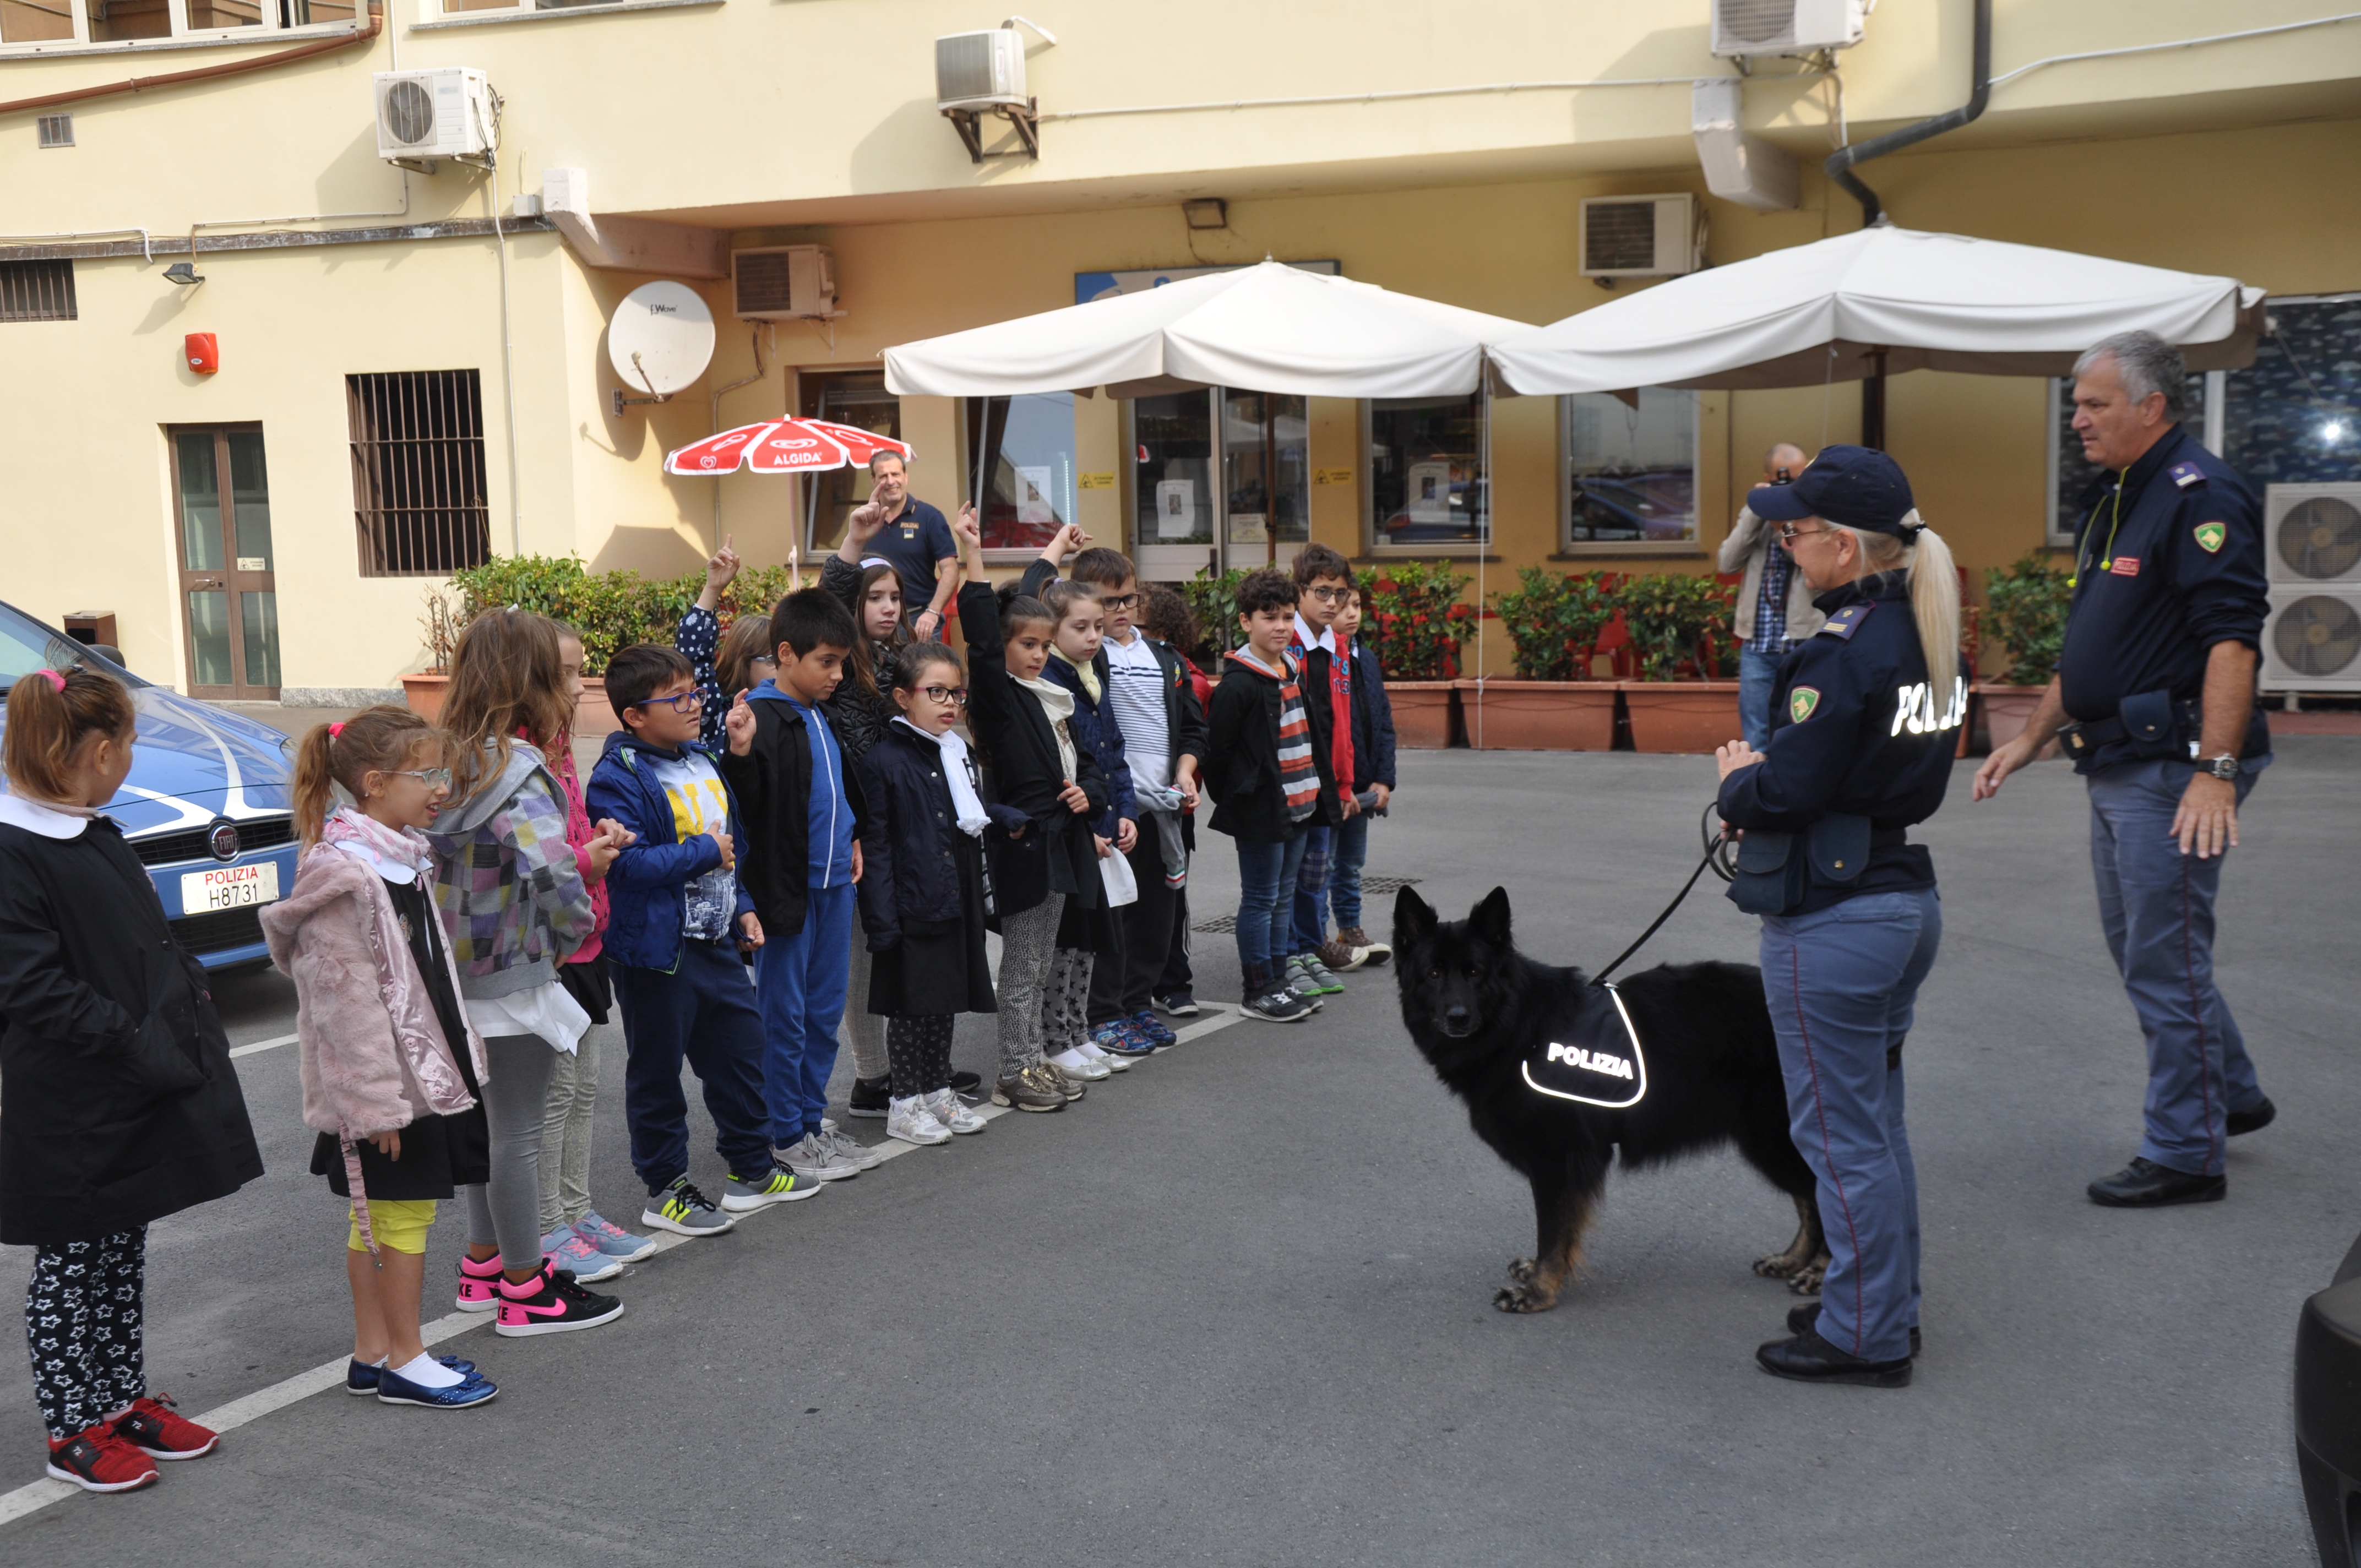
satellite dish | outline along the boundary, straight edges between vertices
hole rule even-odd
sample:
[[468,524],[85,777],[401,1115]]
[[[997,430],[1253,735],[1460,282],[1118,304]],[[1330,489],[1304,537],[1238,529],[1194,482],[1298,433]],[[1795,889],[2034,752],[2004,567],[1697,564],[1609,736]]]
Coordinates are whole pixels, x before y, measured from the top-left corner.
[[682,283],[667,280],[646,283],[632,291],[618,306],[608,331],[609,358],[617,377],[628,387],[660,399],[669,397],[694,384],[706,372],[715,347],[714,320],[703,298]]

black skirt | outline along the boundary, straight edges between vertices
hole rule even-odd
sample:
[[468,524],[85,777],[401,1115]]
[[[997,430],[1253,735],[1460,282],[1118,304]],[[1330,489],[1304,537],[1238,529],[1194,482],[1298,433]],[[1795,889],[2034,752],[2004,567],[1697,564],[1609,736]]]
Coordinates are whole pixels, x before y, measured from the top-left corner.
[[997,1011],[984,941],[986,914],[980,876],[981,853],[975,839],[957,832],[954,850],[959,867],[961,917],[956,920],[902,922],[902,943],[893,949],[873,955],[867,1009],[876,1015],[911,1017]]

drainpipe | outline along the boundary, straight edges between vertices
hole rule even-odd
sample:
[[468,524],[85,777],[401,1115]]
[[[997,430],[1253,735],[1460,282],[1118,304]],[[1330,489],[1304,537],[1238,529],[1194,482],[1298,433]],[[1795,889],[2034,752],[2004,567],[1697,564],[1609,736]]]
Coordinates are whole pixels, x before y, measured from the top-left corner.
[[1973,28],[1971,89],[1968,103],[1961,107],[1837,151],[1824,162],[1824,171],[1830,180],[1852,195],[1862,206],[1864,228],[1884,220],[1880,197],[1850,171],[1854,166],[1963,126],[1978,119],[1987,106],[1990,92],[1992,0],[1972,0]]

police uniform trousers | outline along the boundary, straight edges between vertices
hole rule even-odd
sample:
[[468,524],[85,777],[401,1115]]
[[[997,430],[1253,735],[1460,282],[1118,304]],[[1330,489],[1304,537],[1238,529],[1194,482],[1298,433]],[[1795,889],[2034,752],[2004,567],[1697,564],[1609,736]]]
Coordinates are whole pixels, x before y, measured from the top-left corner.
[[[2092,862],[2104,935],[2144,1033],[2149,1071],[2140,1156],[2167,1168],[2191,1174],[2214,1175],[2224,1172],[2226,1113],[2253,1107],[2264,1097],[2241,1033],[2214,983],[2211,948],[2224,856],[2183,855],[2169,828],[2193,769],[2168,759],[2121,763],[2089,775]],[[2242,807],[2257,774],[2243,772],[2235,788]]]
[[1809,914],[1763,917],[1760,958],[1788,1098],[1793,1140],[1817,1179],[1819,1212],[1831,1260],[1823,1284],[1817,1333],[1839,1349],[1872,1361],[1895,1360],[1909,1355],[1909,1330],[1918,1322],[1920,1237],[1916,1177],[1905,1124],[1903,1044],[1911,1025],[1917,991],[1933,965],[1942,932],[1939,896],[1931,889],[1866,894]]

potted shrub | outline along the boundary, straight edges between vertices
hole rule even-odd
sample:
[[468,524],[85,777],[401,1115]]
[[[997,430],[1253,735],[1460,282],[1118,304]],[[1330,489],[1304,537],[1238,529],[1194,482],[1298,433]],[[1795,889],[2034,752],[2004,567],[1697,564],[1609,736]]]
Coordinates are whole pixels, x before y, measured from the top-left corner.
[[1703,575],[1653,574],[1628,578],[1618,596],[1639,677],[1620,684],[1634,748],[1644,752],[1707,752],[1741,734],[1735,679],[1718,679],[1736,647],[1730,636],[1734,589]]
[[[1992,746],[2005,744],[2023,731],[2044,695],[2060,649],[2071,592],[2067,570],[2048,565],[2038,553],[2030,553],[2012,565],[1987,574],[1985,603],[1977,622],[1979,634],[1998,641],[2011,663],[1997,682],[1978,684],[1972,688]],[[2041,752],[2045,758],[2058,754],[2054,742]]]
[[1494,595],[1496,611],[1514,651],[1514,678],[1459,681],[1460,701],[1469,742],[1477,748],[1608,751],[1614,745],[1616,685],[1591,680],[1590,668],[1597,642],[1618,613],[1612,581],[1598,574],[1557,576],[1535,566],[1521,569],[1518,587]]
[[428,669],[401,677],[406,705],[431,723],[438,718],[445,693],[452,651],[464,622],[442,588],[431,588],[426,592],[420,624],[428,654]]
[[1374,638],[1391,705],[1400,746],[1437,750],[1454,744],[1459,652],[1477,618],[1477,609],[1458,600],[1470,577],[1441,563],[1401,561],[1388,564],[1363,577],[1364,635]]

